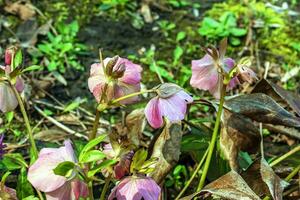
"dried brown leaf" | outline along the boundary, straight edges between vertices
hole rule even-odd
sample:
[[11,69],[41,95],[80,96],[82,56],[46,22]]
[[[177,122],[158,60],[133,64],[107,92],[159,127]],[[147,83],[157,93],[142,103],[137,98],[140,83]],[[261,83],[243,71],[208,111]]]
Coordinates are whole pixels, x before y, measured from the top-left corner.
[[213,182],[207,185],[202,191],[183,198],[179,200],[190,200],[194,198],[196,196],[202,195],[205,193],[209,193],[222,199],[239,200],[243,199],[244,200],[260,200],[260,199],[251,189],[247,184],[243,178],[236,172],[235,171],[231,171],[229,172]]
[[35,12],[34,8],[30,2],[24,1],[20,0],[22,1],[13,2],[15,3],[10,3],[4,7],[4,10],[9,13],[17,15],[19,15],[20,18],[25,21],[35,16]]
[[260,137],[258,128],[254,124],[250,119],[239,114],[233,113],[226,109],[225,108],[223,114],[222,123],[220,141],[221,147],[225,155],[229,162],[231,169],[236,170],[236,172],[239,168],[237,160],[238,154],[240,150],[252,153],[257,151],[260,143]]
[[158,183],[161,183],[173,167],[178,162],[180,154],[180,149],[182,137],[181,123],[174,123],[170,124],[168,123],[165,127],[160,135],[157,139],[155,143],[153,148],[153,152],[151,156],[153,158],[159,158],[159,159],[155,165],[156,170],[149,175]]
[[270,81],[263,79],[255,86],[255,87],[252,92],[253,93],[262,93],[266,94],[270,96],[278,102],[284,102],[287,104],[300,116],[300,96],[296,94],[289,91],[284,90],[283,88],[275,84]]
[[256,93],[252,94],[241,95],[228,100],[225,103],[225,107],[229,109],[230,111],[241,114],[249,118],[258,122],[274,124],[278,125],[282,125],[290,127],[295,127],[300,128],[300,118],[296,117],[282,107],[277,103],[270,97],[262,93]]

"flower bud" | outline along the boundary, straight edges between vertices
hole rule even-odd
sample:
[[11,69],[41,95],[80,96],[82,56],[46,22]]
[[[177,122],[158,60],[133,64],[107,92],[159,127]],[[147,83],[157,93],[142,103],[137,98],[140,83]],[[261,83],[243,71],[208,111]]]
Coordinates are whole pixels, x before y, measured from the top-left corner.
[[12,46],[8,48],[5,50],[5,65],[11,65],[11,63],[15,54],[16,54],[17,48],[16,46]]
[[119,59],[119,56],[117,55],[115,56],[108,61],[105,67],[105,71],[107,76],[112,76],[114,69],[114,67],[117,63]]

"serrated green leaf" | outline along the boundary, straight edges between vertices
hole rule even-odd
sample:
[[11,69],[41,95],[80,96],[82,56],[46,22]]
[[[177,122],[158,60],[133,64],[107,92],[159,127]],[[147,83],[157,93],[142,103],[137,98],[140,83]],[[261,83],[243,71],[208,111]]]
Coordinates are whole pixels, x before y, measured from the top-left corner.
[[87,152],[83,155],[81,160],[78,161],[81,163],[87,163],[101,160],[107,156],[102,152],[98,150],[91,150]]
[[57,165],[57,166],[54,170],[53,168],[54,174],[66,177],[67,176],[71,173],[69,172],[72,171],[74,169],[75,165],[76,164],[70,161],[65,161],[61,163]]
[[103,169],[116,163],[118,161],[116,160],[106,160],[104,161],[98,165],[92,168],[88,173],[88,177],[92,177],[93,176],[98,172]]
[[87,143],[84,147],[80,153],[79,158],[79,160],[82,160],[84,155],[85,154],[90,150],[100,143],[106,138],[107,134],[103,134],[101,135]]

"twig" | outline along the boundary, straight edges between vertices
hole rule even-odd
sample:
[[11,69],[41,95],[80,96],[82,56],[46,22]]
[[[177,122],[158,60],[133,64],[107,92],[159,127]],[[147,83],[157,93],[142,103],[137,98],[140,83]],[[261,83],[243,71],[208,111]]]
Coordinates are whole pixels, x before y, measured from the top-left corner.
[[83,138],[87,140],[88,138],[87,136],[77,132],[64,125],[56,120],[50,116],[48,116],[38,107],[34,105],[35,110],[37,110],[39,114],[40,114],[55,125],[61,129],[67,132],[68,133],[80,138]]

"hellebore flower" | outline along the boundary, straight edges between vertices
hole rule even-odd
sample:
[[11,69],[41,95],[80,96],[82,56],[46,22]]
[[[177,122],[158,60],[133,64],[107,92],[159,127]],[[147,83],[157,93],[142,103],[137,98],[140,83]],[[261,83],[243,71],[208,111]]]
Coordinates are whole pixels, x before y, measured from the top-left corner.
[[[5,113],[6,112],[12,111],[18,106],[18,102],[14,92],[9,83],[5,81],[0,81],[0,110]],[[20,94],[24,89],[24,83],[22,78],[18,77],[16,77],[16,80],[14,86]],[[8,65],[4,66],[0,66],[0,70],[4,70],[7,77],[12,72],[11,69],[12,68]]]
[[[204,90],[208,90],[215,98],[220,98],[220,89],[222,79],[221,77],[220,66],[226,74],[235,66],[235,61],[231,58],[225,58],[225,51],[226,45],[223,45],[221,51],[207,49],[207,54],[203,55],[205,56],[199,60],[192,60],[192,75],[190,83],[193,87]],[[229,89],[233,88],[239,83],[235,76],[229,83]]]
[[46,193],[47,200],[69,200],[78,199],[82,196],[84,198],[88,196],[88,189],[86,184],[82,181],[76,178],[76,173],[73,172],[71,177],[67,178],[63,176],[56,175],[53,170],[57,167],[57,165],[65,161],[70,161],[75,163],[78,161],[75,157],[73,149],[70,140],[66,140],[63,147],[57,148],[44,148],[40,151],[39,156],[36,162],[29,168],[28,175],[28,179],[31,184],[37,189]]
[[120,181],[118,185],[114,187],[111,193],[108,198],[108,200],[115,200],[113,199],[122,200],[143,200],[141,199],[148,200],[158,200],[161,192],[160,188],[154,180],[149,177],[137,176],[129,176]]
[[4,148],[7,146],[4,144],[3,145],[4,134],[1,134],[0,139],[0,160],[2,158],[5,152]]
[[[106,95],[107,100],[111,100],[136,92],[140,91],[140,87],[141,75],[142,70],[141,66],[133,63],[130,60],[116,56],[112,58],[108,58],[104,59],[104,70],[101,63],[96,63],[91,66],[90,75],[88,81],[88,85],[90,90],[93,94],[98,102],[99,102],[104,91],[107,86],[106,91],[104,95]],[[121,103],[126,104],[136,101],[139,97],[134,97],[121,101]]]
[[114,151],[111,144],[109,143],[110,144],[105,144],[103,148],[104,150],[102,151],[106,156],[109,159],[114,159],[117,157],[119,157],[119,162],[113,167],[114,171],[114,177],[119,180],[121,179],[126,175],[128,175],[130,171],[130,167],[134,153],[133,151],[126,152],[120,151],[119,153]]
[[158,95],[150,100],[147,105],[145,109],[145,115],[150,125],[154,128],[160,128],[163,124],[163,117],[165,117],[171,122],[183,120],[186,113],[187,108],[187,104],[192,103],[194,99],[189,95],[180,87],[175,84],[166,83],[159,86],[156,91]]

